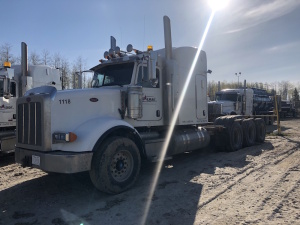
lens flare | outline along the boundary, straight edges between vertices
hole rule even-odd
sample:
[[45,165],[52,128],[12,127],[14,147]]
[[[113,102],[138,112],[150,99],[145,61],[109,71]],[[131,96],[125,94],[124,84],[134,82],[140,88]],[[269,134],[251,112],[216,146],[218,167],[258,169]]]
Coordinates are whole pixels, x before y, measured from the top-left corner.
[[217,11],[222,9],[226,7],[228,4],[229,0],[208,0],[208,4],[209,4],[213,11]]
[[167,150],[176,123],[186,92],[192,76],[197,62],[202,48],[212,21],[215,13],[215,11],[213,10],[207,23],[206,27],[199,45],[194,59],[188,74],[187,79],[184,85],[183,90],[181,94],[174,112],[173,115],[170,126],[168,130],[167,136],[160,155],[159,157],[159,161],[157,164],[154,175],[151,187],[150,188],[149,196],[146,205],[141,224],[145,224],[147,219],[147,218],[150,208],[153,195],[156,188],[159,176]]

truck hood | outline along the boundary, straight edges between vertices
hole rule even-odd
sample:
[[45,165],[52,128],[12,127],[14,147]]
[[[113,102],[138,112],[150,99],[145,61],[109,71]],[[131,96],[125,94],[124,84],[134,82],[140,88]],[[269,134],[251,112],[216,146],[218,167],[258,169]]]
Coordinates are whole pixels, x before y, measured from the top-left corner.
[[[51,124],[52,130],[64,130],[66,127],[76,129],[76,125],[80,125],[90,119],[93,119],[99,117],[110,117],[114,118],[121,119],[119,111],[121,107],[121,99],[120,95],[122,87],[116,86],[112,87],[106,87],[86,89],[76,89],[70,90],[58,91],[53,99],[51,109]],[[72,120],[69,119],[72,114]]]
[[222,100],[224,101],[212,101],[208,102],[208,104],[213,105],[222,105],[222,114],[229,114],[234,111],[235,111],[234,102],[230,101]]

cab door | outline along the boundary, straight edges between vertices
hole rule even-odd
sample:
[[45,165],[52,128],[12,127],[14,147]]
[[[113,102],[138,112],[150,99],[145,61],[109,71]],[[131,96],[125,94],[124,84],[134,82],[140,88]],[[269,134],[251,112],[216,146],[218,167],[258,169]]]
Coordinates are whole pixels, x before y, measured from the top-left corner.
[[161,78],[160,74],[161,72],[157,67],[156,70],[156,77],[158,81],[159,82],[155,85],[151,84],[148,77],[148,73],[147,66],[142,64],[140,64],[137,69],[136,84],[137,85],[139,85],[143,87],[142,103],[142,117],[137,121],[157,121],[162,119],[162,97]]
[[203,75],[198,74],[195,76],[196,82],[196,113],[197,119],[203,119],[207,118],[207,103],[206,82],[206,77]]

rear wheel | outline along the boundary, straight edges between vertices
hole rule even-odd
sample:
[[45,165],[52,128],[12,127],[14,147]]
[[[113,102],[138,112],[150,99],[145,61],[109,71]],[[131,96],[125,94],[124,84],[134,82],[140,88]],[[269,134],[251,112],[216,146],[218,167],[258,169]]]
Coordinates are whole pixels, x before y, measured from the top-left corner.
[[141,165],[141,159],[139,151],[137,147],[133,141],[127,138],[115,136],[110,138],[106,141],[100,146],[95,148],[95,152],[93,156],[91,168],[90,173],[90,177],[94,185],[101,191],[108,193],[115,194],[120,193],[130,188],[134,184],[138,177]]
[[239,122],[235,121],[234,121],[231,126],[230,125],[227,129],[228,135],[226,148],[228,152],[236,151],[242,148],[243,138],[243,131],[241,126]]
[[242,122],[243,136],[243,146],[247,146],[245,147],[251,146],[255,144],[256,136],[256,131],[255,122],[254,124],[253,119],[246,119]]
[[260,118],[258,118],[254,120],[256,129],[256,141],[260,143],[263,143],[265,140],[266,131],[266,127],[264,121]]

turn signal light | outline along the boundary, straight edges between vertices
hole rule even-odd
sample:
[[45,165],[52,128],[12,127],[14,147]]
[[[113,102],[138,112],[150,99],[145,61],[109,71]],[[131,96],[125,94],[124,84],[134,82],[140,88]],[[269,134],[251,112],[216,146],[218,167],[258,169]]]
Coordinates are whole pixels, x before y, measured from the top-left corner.
[[58,133],[53,133],[53,143],[60,143],[73,142],[77,139],[77,135],[76,134],[71,132],[65,133],[60,133],[56,132]]

